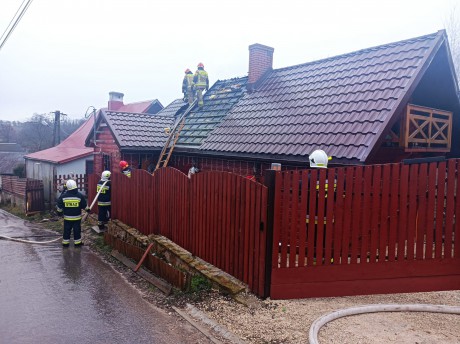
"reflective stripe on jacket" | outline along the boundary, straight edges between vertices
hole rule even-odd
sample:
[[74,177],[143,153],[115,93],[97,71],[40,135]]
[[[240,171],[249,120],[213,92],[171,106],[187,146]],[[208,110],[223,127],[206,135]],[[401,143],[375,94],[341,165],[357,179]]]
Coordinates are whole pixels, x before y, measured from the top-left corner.
[[190,91],[194,84],[193,79],[194,79],[194,75],[190,72],[191,73],[188,73],[184,76],[182,88],[182,92],[185,93],[188,91]]
[[[96,191],[99,192],[99,190],[101,190],[99,195],[98,198],[98,205],[101,206],[107,206],[111,205],[111,182],[109,181],[100,180],[97,185],[97,187]],[[105,183],[104,187],[101,186]]]
[[128,167],[124,169],[123,168],[122,173],[128,177],[131,177],[131,169],[132,168]]
[[194,82],[196,86],[201,87],[207,87],[209,82],[208,79],[208,73],[204,70],[198,69],[195,73],[194,78]]
[[82,218],[81,214],[81,210],[87,208],[87,204],[86,200],[83,195],[79,193],[77,189],[68,190],[60,196],[57,202],[56,207],[57,211],[61,213],[63,212],[64,220],[74,221],[79,220]]

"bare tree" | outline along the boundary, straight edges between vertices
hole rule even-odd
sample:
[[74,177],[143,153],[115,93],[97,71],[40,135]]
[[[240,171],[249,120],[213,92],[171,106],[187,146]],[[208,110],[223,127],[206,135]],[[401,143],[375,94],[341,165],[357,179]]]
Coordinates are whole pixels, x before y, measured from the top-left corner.
[[460,11],[456,5],[454,5],[451,10],[445,22],[445,27],[448,35],[449,43],[450,48],[457,78],[457,81],[460,81]]
[[16,133],[14,128],[11,122],[7,121],[0,121],[0,142],[11,143],[15,142],[16,138]]
[[31,119],[23,124],[19,134],[18,133],[18,138],[20,141],[22,146],[26,148],[30,152],[34,152],[48,148],[52,147],[53,128],[47,120],[47,114],[34,114]]

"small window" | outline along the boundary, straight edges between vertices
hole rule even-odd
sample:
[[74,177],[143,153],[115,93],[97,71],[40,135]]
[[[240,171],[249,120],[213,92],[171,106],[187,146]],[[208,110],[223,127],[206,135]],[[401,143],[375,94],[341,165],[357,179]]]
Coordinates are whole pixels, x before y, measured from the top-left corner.
[[110,155],[106,154],[103,154],[102,159],[103,157],[103,164],[104,170],[106,170],[110,171],[111,169],[111,162]]

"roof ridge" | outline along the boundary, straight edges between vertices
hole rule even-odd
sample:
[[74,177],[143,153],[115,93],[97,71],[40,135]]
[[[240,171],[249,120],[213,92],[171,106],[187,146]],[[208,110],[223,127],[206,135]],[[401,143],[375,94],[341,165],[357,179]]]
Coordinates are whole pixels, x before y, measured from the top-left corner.
[[393,46],[404,44],[411,42],[415,42],[420,40],[424,40],[432,37],[433,38],[442,33],[445,33],[445,30],[439,30],[437,32],[425,35],[389,43],[379,45],[346,53],[333,56],[321,59],[289,66],[280,68],[273,69],[273,72],[278,71],[287,70],[307,65],[321,63],[327,61],[334,60],[355,55],[359,55],[373,50],[378,50],[386,48]]
[[111,110],[109,111],[105,111],[106,114],[126,114],[139,116],[144,116],[150,118],[160,118],[158,117],[165,118],[170,118],[170,116],[159,115],[157,112],[157,114],[141,113],[132,112],[120,111],[115,111]]

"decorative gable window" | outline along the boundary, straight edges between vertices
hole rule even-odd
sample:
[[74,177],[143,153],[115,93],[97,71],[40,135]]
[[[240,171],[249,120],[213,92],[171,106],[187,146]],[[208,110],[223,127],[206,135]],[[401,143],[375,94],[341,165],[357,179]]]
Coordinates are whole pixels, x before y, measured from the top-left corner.
[[402,124],[403,126],[400,145],[405,148],[405,152],[449,152],[451,148],[452,122],[452,112],[424,107],[408,104],[406,112],[406,117]]

